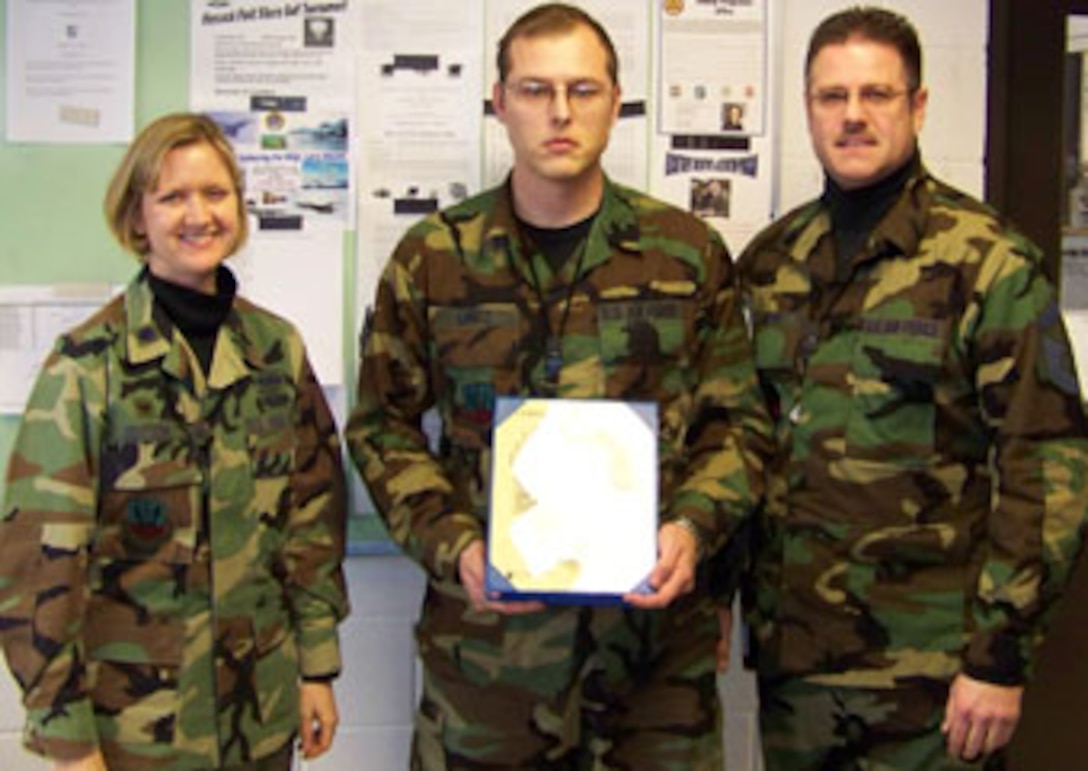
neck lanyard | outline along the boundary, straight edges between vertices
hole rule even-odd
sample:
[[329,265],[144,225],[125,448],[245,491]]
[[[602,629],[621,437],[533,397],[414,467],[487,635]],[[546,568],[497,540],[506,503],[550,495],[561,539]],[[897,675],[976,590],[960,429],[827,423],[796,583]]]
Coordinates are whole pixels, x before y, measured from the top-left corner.
[[545,333],[544,354],[544,381],[543,386],[546,396],[553,396],[557,394],[563,361],[562,342],[570,312],[574,292],[580,280],[586,257],[588,234],[578,248],[578,258],[571,281],[567,284],[563,310],[558,329],[552,330],[548,303],[534,263],[533,256],[529,255],[527,260],[532,280],[532,285],[538,300],[541,323]]

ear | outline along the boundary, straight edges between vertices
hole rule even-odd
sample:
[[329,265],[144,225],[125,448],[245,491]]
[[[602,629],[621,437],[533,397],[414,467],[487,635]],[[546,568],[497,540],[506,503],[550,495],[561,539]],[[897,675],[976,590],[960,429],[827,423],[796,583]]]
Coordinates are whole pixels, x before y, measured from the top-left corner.
[[493,84],[492,91],[492,103],[495,114],[500,122],[505,123],[506,105],[506,90],[504,85],[501,81],[497,81]]
[[920,86],[911,98],[911,112],[915,135],[919,134],[923,126],[928,102],[928,91],[924,86]]
[[622,92],[619,84],[617,83],[613,85],[612,99],[613,97],[612,114],[612,125],[614,126],[618,121],[621,109],[622,109]]

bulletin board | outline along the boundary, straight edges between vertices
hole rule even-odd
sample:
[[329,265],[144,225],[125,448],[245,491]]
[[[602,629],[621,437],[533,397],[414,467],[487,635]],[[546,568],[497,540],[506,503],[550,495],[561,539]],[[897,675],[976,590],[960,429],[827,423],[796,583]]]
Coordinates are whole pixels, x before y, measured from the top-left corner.
[[[342,316],[333,354],[339,368],[329,395],[342,426],[350,406],[357,331],[381,269],[396,239],[416,218],[500,182],[511,162],[504,132],[489,107],[490,84],[495,80],[494,44],[504,28],[536,0],[352,0],[304,3],[266,0],[136,0],[135,130],[164,113],[192,109],[214,112],[250,111],[257,148],[247,160],[266,164],[268,109],[291,109],[293,94],[270,94],[271,100],[231,100],[212,60],[224,50],[215,37],[231,26],[244,38],[265,23],[299,31],[307,54],[318,54],[322,45],[351,49],[352,72],[332,75],[325,93],[310,98],[321,110],[341,114],[352,139],[350,156],[337,167],[344,190],[300,202],[269,188],[254,205],[278,217],[291,203],[307,208],[285,218],[337,221],[335,287]],[[623,109],[604,162],[610,176],[692,211],[720,230],[734,253],[771,218],[775,126],[773,50],[777,0],[675,3],[664,0],[574,0],[608,28],[620,54]],[[102,194],[125,148],[119,144],[76,145],[9,143],[5,135],[0,148],[0,287],[94,282],[127,283],[136,265],[113,241],[101,216]],[[358,554],[395,552],[354,471],[351,552]],[[289,283],[271,281],[272,299],[252,294],[253,280],[242,276],[241,292],[291,319]],[[0,461],[6,466],[17,424],[17,415],[0,415]],[[283,246],[282,238],[258,232],[254,250],[265,256]],[[437,137],[457,146],[449,159],[423,157],[424,149],[442,146]],[[308,135],[341,123],[312,120]],[[6,24],[8,0],[0,0],[0,25]],[[441,105],[456,103],[459,112],[441,115]],[[448,169],[448,174],[427,176],[424,169]],[[4,100],[0,99],[0,125],[6,125]]]

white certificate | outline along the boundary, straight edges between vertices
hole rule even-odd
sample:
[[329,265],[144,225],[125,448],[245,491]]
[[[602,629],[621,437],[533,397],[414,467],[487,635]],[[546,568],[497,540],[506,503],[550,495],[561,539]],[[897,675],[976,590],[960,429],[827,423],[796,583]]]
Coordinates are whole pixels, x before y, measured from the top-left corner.
[[657,405],[600,400],[556,399],[528,399],[500,397],[496,400],[493,446],[493,465],[488,544],[488,589],[508,598],[535,598],[553,602],[581,603],[616,601],[621,594],[642,590],[655,562],[658,513]]

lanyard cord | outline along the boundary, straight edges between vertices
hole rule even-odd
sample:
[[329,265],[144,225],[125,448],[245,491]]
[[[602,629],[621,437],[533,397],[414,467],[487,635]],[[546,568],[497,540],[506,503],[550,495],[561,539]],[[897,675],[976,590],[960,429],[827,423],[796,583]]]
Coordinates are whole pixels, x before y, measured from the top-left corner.
[[550,320],[549,307],[531,254],[527,259],[533,287],[538,299],[540,319],[546,334],[544,348],[544,381],[543,386],[547,396],[553,396],[558,392],[559,380],[563,362],[562,341],[570,313],[574,292],[580,281],[587,250],[588,236],[583,239],[579,249],[579,254],[572,279],[567,286],[563,310],[558,329],[553,332]]

